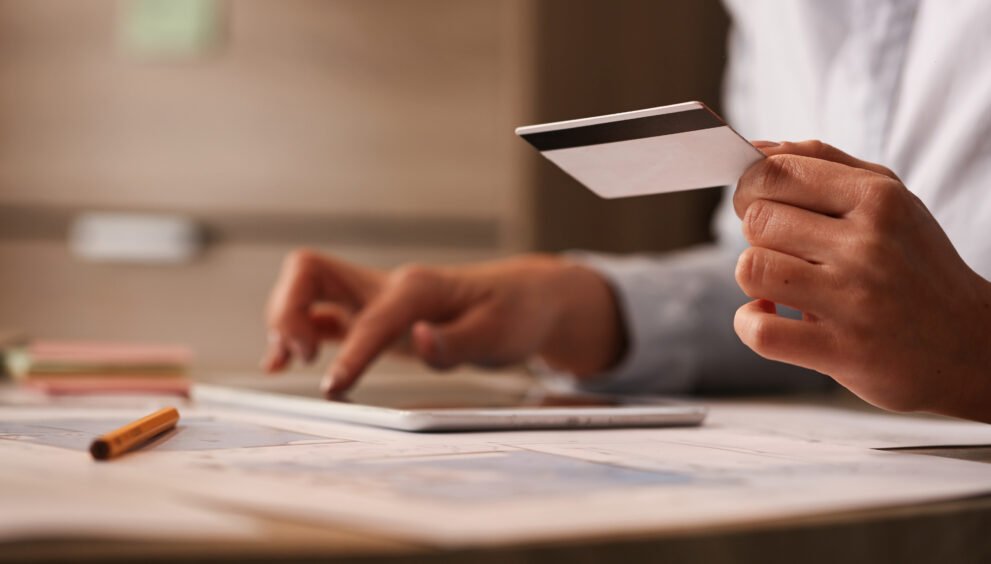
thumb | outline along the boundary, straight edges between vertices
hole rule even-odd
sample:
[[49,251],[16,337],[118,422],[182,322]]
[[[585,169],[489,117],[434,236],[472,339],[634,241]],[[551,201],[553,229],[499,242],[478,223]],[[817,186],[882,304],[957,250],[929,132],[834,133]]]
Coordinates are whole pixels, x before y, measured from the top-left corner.
[[495,318],[487,308],[477,307],[469,310],[459,317],[450,322],[437,324],[422,321],[415,324],[412,330],[413,346],[418,357],[435,369],[448,369],[463,363],[493,364],[492,360],[493,352],[498,350],[497,335],[498,330]]

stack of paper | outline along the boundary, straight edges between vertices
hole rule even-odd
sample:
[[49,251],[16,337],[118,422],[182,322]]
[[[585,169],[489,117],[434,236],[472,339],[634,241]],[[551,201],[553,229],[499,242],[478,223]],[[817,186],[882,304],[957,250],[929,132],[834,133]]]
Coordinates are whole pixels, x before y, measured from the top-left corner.
[[186,375],[192,352],[183,346],[63,341],[34,341],[28,345],[8,352],[6,360],[8,372],[24,385],[55,394],[116,393],[146,393],[188,395],[190,384]]

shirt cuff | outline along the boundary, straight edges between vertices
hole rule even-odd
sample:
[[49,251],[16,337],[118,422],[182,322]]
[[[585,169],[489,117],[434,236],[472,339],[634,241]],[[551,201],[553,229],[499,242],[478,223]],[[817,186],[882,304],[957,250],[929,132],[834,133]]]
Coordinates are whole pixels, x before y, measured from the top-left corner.
[[705,342],[704,319],[706,312],[700,306],[710,285],[704,279],[714,275],[725,277],[721,272],[728,268],[732,273],[732,260],[719,260],[724,254],[717,247],[695,249],[663,256],[631,256],[623,257],[581,252],[568,253],[567,257],[599,272],[613,290],[626,331],[627,348],[621,361],[607,372],[573,381],[575,386],[585,391],[617,393],[649,392],[669,394],[690,393],[694,387],[694,377],[699,371],[698,343]]

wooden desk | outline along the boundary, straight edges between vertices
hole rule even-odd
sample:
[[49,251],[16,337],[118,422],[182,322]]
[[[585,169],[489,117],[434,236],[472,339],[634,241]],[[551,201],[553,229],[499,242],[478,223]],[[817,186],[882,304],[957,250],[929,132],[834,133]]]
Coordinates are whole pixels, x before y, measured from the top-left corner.
[[[786,522],[654,536],[605,539],[579,539],[565,543],[523,545],[452,551],[438,551],[355,531],[350,532],[261,519],[269,528],[271,539],[260,543],[153,543],[83,540],[21,542],[3,546],[0,562],[145,562],[357,562],[370,563],[469,562],[473,564],[520,562],[640,562],[685,561],[713,563],[773,562],[835,563],[840,562],[944,562],[957,564],[991,562],[991,495],[973,499],[817,517]],[[983,448],[985,458],[991,458],[991,449]]]
[[[439,550],[399,541],[367,531],[320,527],[253,514],[267,533],[257,542],[133,542],[72,539],[16,542],[0,546],[0,562],[174,562],[356,562],[369,563],[468,562],[472,564],[527,562],[645,562],[684,561],[714,563],[773,562],[931,562],[966,563],[991,562],[991,495],[960,500],[833,514],[775,522],[690,530],[674,533],[602,538],[578,538],[565,542],[522,544],[460,550]],[[963,448],[912,449],[916,453],[991,463],[991,446]],[[855,409],[868,409],[845,394],[810,399],[817,404],[845,405]],[[782,401],[810,401],[807,397]]]

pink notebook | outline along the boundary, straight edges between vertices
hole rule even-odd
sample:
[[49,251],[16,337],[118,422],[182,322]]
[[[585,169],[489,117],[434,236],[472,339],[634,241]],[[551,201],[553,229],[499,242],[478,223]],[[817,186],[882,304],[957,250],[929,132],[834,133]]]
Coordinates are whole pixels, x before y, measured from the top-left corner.
[[42,363],[52,363],[59,362],[68,363],[146,365],[186,365],[192,360],[192,354],[189,348],[178,345],[156,345],[101,342],[63,341],[33,341],[27,349],[33,362]]
[[185,397],[189,396],[191,381],[186,378],[177,377],[145,378],[134,378],[123,376],[112,376],[106,377],[86,375],[74,378],[49,378],[37,377],[26,380],[22,383],[24,387],[41,391],[53,395],[82,395],[91,394],[95,395],[112,394],[155,394],[176,395]]

